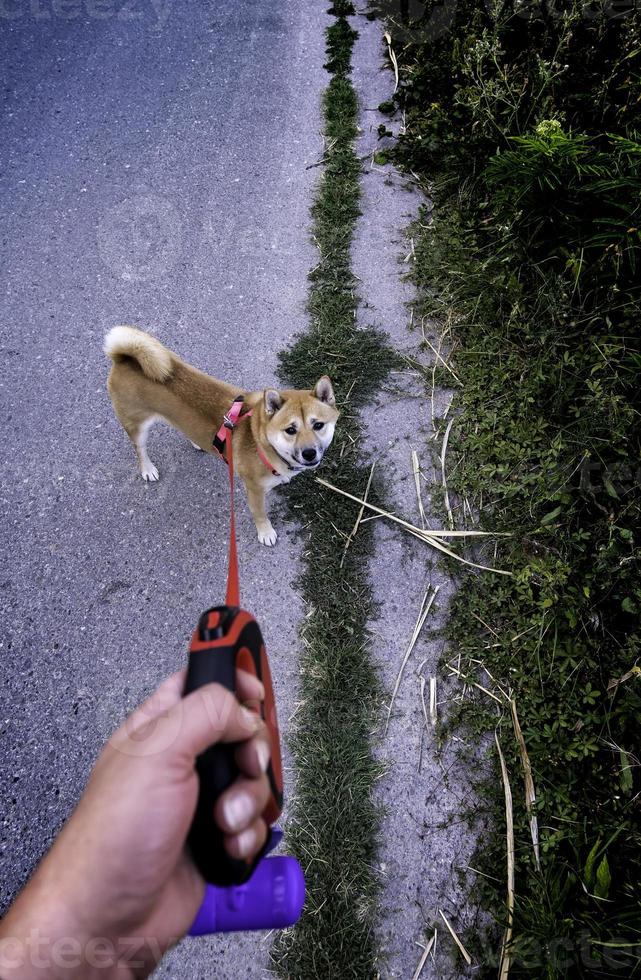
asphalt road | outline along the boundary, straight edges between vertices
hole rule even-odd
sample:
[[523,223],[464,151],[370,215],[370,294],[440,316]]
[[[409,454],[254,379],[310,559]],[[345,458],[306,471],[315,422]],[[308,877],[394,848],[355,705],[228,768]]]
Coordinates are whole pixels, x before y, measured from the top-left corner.
[[[146,327],[202,369],[249,388],[273,384],[277,352],[305,322],[306,275],[315,258],[308,237],[308,213],[317,170],[305,168],[321,156],[319,97],[324,86],[324,5],[313,0],[236,0],[232,3],[133,0],[8,0],[0,6],[0,55],[4,117],[0,147],[3,282],[0,326],[2,439],[2,635],[0,731],[2,820],[0,910],[6,908],[74,804],[101,744],[123,717],[167,674],[183,664],[189,635],[200,611],[224,596],[227,499],[226,475],[217,461],[197,453],[176,432],[159,426],[151,432],[149,450],[162,475],[159,485],[145,485],[137,478],[132,450],[112,414],[105,387],[108,364],[101,350],[103,334],[116,322]],[[296,629],[302,610],[294,588],[300,536],[277,515],[281,539],[272,551],[258,545],[244,502],[240,516],[243,598],[260,619],[270,649],[283,729],[292,706],[297,668]],[[189,978],[262,976],[268,944],[258,937],[190,941],[173,954],[162,975]]]

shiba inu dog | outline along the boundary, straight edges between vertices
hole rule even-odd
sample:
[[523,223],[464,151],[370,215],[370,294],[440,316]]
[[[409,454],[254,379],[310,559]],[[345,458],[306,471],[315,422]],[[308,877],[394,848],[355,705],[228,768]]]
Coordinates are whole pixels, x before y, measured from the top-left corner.
[[261,543],[271,547],[278,537],[265,511],[265,496],[268,491],[303,471],[316,469],[332,440],[338,415],[331,380],[326,376],[321,377],[312,390],[279,390],[268,388],[262,391],[242,392],[239,388],[216,379],[189,365],[149,334],[129,326],[115,326],[105,337],[104,350],[113,362],[108,380],[108,389],[116,415],[133,443],[143,481],[158,481],[159,475],[147,452],[148,431],[155,420],[163,419],[184,433],[196,448],[214,454],[212,441],[238,395],[244,395],[240,418],[250,414],[235,428],[233,448],[235,467],[245,486],[249,504]]

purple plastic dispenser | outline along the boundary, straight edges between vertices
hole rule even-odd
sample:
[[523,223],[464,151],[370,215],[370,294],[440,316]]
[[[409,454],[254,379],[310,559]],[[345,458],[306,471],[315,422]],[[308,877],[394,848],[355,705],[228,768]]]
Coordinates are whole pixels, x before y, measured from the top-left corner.
[[304,902],[305,888],[303,873],[297,860],[289,856],[266,857],[259,863],[250,879],[243,885],[223,887],[208,884],[203,902],[189,933],[193,937],[212,933],[248,930],[266,930],[291,926],[299,919]]

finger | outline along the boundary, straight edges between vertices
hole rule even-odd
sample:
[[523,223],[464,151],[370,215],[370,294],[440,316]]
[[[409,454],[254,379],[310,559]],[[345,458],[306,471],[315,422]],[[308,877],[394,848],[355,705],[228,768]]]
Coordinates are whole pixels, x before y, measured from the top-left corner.
[[264,820],[258,818],[254,823],[237,835],[225,836],[225,847],[230,856],[237,858],[253,858],[263,846],[267,838],[268,830]]
[[174,748],[194,756],[198,755],[211,745],[220,742],[234,742],[243,741],[251,737],[265,726],[259,715],[240,705],[234,694],[218,684],[208,684],[189,694],[170,709],[157,727],[166,726],[170,730],[175,730]]
[[265,692],[263,684],[256,676],[245,670],[239,669],[236,672],[236,691],[238,700],[242,702],[260,702],[264,700]]
[[240,744],[235,751],[234,756],[237,765],[244,775],[256,778],[265,773],[268,767],[271,755],[271,739],[268,731],[265,727],[257,733],[254,737]]
[[147,699],[128,717],[123,725],[130,734],[161,715],[181,700],[186,678],[186,668],[177,671],[165,679]]
[[[150,696],[130,715],[126,722],[127,729],[130,733],[153,720],[165,712],[182,698],[185,685],[187,670],[183,668],[175,672],[164,680]],[[261,702],[264,698],[264,687],[258,678],[246,671],[238,669],[236,674],[237,698],[242,702]]]
[[[133,732],[157,718],[174,705],[178,703],[182,697],[188,670],[184,667],[165,679],[148,698],[140,704],[126,722],[128,732]],[[261,702],[265,696],[265,689],[257,677],[245,670],[236,670],[236,680],[237,696],[239,701]]]
[[270,792],[267,779],[264,775],[257,779],[238,778],[235,783],[218,798],[214,807],[214,817],[219,827],[227,834],[236,834],[253,824],[264,810],[268,800]]

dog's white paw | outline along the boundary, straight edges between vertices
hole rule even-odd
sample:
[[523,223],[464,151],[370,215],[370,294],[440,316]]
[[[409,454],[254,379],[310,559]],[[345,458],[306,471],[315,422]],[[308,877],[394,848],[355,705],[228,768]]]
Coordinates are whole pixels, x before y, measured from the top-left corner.
[[144,466],[144,467],[141,471],[143,481],[148,482],[157,482],[159,479],[159,473],[157,469],[153,463],[150,462]]
[[193,448],[200,452],[204,452],[204,451],[201,446],[191,440],[189,440]]
[[272,546],[276,543],[277,537],[277,533],[270,523],[257,529],[259,542],[264,545],[268,546]]

